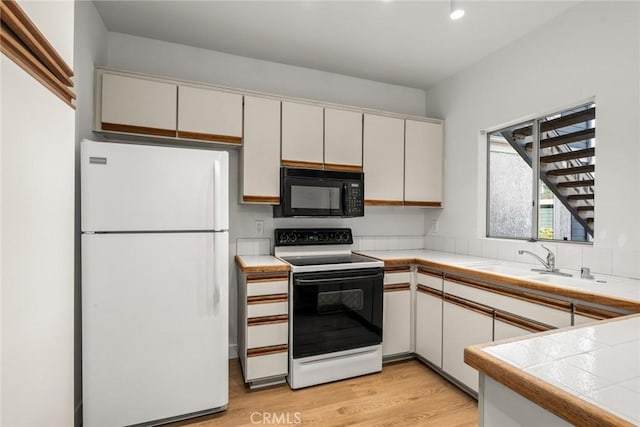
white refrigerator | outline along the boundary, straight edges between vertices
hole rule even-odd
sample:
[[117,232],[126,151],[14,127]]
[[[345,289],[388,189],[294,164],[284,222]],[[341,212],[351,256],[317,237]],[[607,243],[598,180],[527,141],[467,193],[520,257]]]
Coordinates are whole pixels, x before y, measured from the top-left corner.
[[137,424],[154,425],[160,421],[175,420],[226,410],[228,398],[228,153],[208,150],[85,141],[81,143],[82,316],[83,425],[105,427]]

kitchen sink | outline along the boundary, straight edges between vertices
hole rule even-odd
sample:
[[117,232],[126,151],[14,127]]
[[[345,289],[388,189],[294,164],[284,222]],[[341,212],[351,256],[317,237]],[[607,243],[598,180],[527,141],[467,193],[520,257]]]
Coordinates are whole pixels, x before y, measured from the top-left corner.
[[527,277],[534,280],[553,284],[570,286],[575,287],[582,287],[589,286],[587,287],[602,285],[606,284],[606,282],[601,280],[594,280],[584,279],[572,277],[566,277],[549,274],[541,274],[536,275]]
[[530,268],[523,267],[504,264],[490,264],[486,265],[477,265],[472,267],[478,270],[511,276],[520,277],[536,275],[534,271],[533,273]]

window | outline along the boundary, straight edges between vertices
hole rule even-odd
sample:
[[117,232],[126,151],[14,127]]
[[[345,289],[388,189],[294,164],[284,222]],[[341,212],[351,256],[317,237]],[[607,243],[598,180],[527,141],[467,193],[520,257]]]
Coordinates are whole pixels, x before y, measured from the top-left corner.
[[487,218],[487,236],[499,238],[592,242],[594,230],[595,174],[595,104],[591,103],[487,133],[488,165]]

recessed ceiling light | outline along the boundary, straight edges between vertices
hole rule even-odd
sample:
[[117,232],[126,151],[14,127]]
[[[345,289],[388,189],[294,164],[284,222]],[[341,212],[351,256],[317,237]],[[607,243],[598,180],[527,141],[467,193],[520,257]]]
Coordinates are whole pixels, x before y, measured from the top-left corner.
[[464,9],[456,5],[455,5],[453,0],[450,0],[450,19],[453,20],[457,20],[463,17],[465,13]]

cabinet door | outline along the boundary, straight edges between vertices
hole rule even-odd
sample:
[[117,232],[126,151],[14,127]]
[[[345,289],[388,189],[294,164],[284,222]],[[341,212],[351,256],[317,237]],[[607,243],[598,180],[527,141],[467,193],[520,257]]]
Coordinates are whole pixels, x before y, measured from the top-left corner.
[[478,371],[464,363],[464,348],[473,345],[492,341],[493,335],[493,319],[491,315],[458,302],[454,303],[446,298],[443,304],[443,338],[442,367],[444,371],[474,391],[478,392]]
[[298,166],[322,168],[323,160],[323,108],[319,106],[282,101],[282,164],[289,166]]
[[405,205],[441,207],[442,203],[443,157],[443,127],[441,123],[435,123],[406,120],[405,137],[405,190],[404,197]]
[[244,96],[244,138],[241,156],[241,201],[247,203],[262,203],[279,204],[280,187],[279,182],[280,158],[280,101],[250,96]]
[[324,158],[325,168],[329,169],[362,171],[362,113],[351,111],[325,108],[324,113]]
[[365,174],[365,204],[370,205],[403,205],[404,153],[404,120],[388,117],[365,114],[364,119],[363,165]]
[[442,297],[435,291],[419,285],[416,296],[416,322],[415,333],[416,353],[438,367],[442,368]]
[[533,333],[536,331],[531,331],[521,326],[510,323],[504,321],[499,319],[495,319],[494,324],[494,341],[526,335]]
[[160,136],[176,137],[177,86],[174,84],[133,77],[123,76],[104,73],[102,77],[101,120],[101,129],[105,131],[136,133]]
[[411,300],[409,284],[404,285],[396,285],[386,286],[384,294],[383,325],[383,341],[382,346],[383,356],[393,355],[407,353],[411,352],[411,318],[410,314],[411,310]]
[[234,93],[226,92],[203,88],[186,86],[179,86],[178,115],[178,137],[211,141],[234,143],[242,143],[242,95]]

